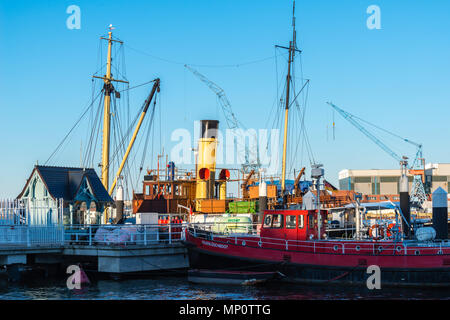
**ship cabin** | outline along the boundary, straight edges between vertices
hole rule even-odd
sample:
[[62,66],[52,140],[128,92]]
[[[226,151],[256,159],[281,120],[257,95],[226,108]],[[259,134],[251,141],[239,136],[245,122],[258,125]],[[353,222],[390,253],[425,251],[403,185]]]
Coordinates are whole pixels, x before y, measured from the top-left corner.
[[[263,223],[260,232],[260,237],[265,238],[281,239],[302,241],[318,239],[317,234],[318,231],[317,210],[267,210],[264,212]],[[321,210],[322,223],[321,230],[321,239],[324,239],[324,235],[326,234],[327,216],[327,211]]]

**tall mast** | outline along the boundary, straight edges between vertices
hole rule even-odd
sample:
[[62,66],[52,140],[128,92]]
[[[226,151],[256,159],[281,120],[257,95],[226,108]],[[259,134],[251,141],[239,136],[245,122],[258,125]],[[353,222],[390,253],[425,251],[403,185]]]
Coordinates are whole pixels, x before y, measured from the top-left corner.
[[109,184],[109,164],[110,142],[110,114],[111,94],[116,91],[112,83],[113,81],[118,82],[124,83],[128,83],[127,81],[119,80],[113,78],[111,72],[112,50],[112,43],[117,42],[123,45],[123,42],[112,38],[112,30],[114,29],[111,24],[109,27],[108,38],[101,37],[101,39],[109,41],[108,42],[107,62],[106,73],[104,77],[92,76],[95,78],[102,79],[104,82],[104,86],[103,88],[105,97],[104,100],[103,128],[102,145],[101,177],[102,183],[107,191],[108,190]]
[[[127,81],[119,80],[113,78],[111,72],[112,50],[112,43],[115,42],[122,44],[123,42],[112,38],[112,30],[114,29],[111,24],[109,27],[108,38],[101,37],[101,39],[108,41],[107,64],[105,77],[92,76],[95,78],[102,79],[104,82],[104,107],[103,124],[102,147],[101,176],[102,183],[107,191],[109,187],[109,169],[110,137],[110,120],[111,114],[110,110],[111,98],[111,94],[115,92],[115,89],[112,83],[113,81],[117,82],[128,83]],[[108,221],[108,210],[105,210],[104,221],[106,224]]]
[[281,184],[282,194],[284,195],[285,190],[286,170],[287,146],[288,122],[289,111],[290,101],[290,94],[291,72],[291,65],[294,61],[295,51],[300,51],[296,49],[296,41],[295,18],[295,0],[294,0],[293,5],[293,19],[292,23],[293,27],[293,34],[292,41],[289,42],[289,48],[283,47],[280,48],[289,49],[288,71],[286,79],[286,104],[285,109],[284,130],[283,147],[282,170]]
[[101,171],[102,183],[107,191],[109,187],[109,160],[110,138],[110,110],[111,94],[114,89],[111,83],[111,62],[112,40],[112,29],[110,26],[108,41],[107,65],[106,74],[104,80],[104,96],[105,94],[104,103],[103,127],[102,150],[102,154]]

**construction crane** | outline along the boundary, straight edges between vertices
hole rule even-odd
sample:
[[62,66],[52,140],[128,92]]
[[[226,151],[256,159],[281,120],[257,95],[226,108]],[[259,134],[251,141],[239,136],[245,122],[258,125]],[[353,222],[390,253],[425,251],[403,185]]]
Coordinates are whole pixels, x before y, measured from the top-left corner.
[[[229,129],[233,130],[241,128],[241,129],[245,129],[240,123],[236,117],[232,110],[231,105],[223,89],[200,73],[196,70],[187,65],[184,66],[190,71],[209,87],[217,96],[225,117]],[[261,166],[259,159],[258,145],[257,143],[256,154],[247,147],[244,140],[245,150],[245,161],[242,165],[243,170],[244,174],[249,174],[253,170],[258,171]],[[249,155],[252,155],[252,159],[256,159],[256,162],[249,163]],[[257,142],[257,138],[256,135],[252,136],[253,140]]]
[[299,196],[300,191],[298,187],[301,178],[304,174],[306,169],[306,167],[303,167],[300,171],[295,180],[294,185],[294,194],[297,196]]
[[[402,140],[416,147],[417,151],[414,160],[410,166],[406,165],[409,170],[409,173],[414,176],[411,195],[411,202],[421,207],[423,203],[427,199],[423,183],[424,183],[425,168],[424,167],[424,159],[422,153],[422,144],[410,140],[388,131],[372,124],[371,125]],[[332,103],[328,102],[329,105],[340,114],[343,118],[347,120],[388,154],[400,163],[404,163],[406,157],[401,157],[387,146],[379,139],[362,126],[357,120],[363,121],[370,124],[370,123],[362,119],[343,110]],[[423,169],[414,168],[422,161]]]
[[249,173],[241,186],[243,194],[243,198],[245,199],[250,197],[249,196],[247,188],[250,181],[255,172],[255,170],[251,170],[250,173]]

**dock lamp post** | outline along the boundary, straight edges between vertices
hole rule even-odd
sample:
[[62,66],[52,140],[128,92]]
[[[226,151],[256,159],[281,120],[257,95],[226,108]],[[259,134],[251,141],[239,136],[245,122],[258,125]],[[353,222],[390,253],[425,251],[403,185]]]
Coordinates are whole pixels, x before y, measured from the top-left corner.
[[312,166],[311,177],[316,180],[316,186],[317,194],[316,201],[317,213],[318,211],[317,218],[318,238],[320,241],[321,237],[321,226],[322,224],[320,206],[320,179],[324,176],[324,172],[323,165],[321,164],[315,164],[313,165]]

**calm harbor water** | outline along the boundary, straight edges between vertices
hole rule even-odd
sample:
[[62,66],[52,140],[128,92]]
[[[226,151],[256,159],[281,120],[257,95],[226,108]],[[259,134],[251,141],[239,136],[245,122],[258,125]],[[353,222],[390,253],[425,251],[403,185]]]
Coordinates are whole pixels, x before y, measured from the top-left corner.
[[32,283],[20,284],[10,284],[6,287],[0,288],[0,300],[7,300],[129,300],[226,300],[345,300],[390,299],[450,300],[450,289],[436,289],[429,290],[417,289],[405,289],[383,288],[379,290],[370,290],[365,288],[328,286],[308,286],[274,283],[261,286],[237,286],[215,285],[202,285],[189,283],[184,276],[153,276],[145,278],[118,280],[94,280],[90,285],[79,290],[68,290],[65,278],[57,279],[33,281]]

